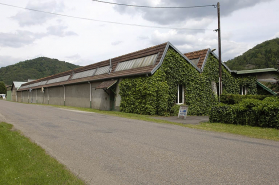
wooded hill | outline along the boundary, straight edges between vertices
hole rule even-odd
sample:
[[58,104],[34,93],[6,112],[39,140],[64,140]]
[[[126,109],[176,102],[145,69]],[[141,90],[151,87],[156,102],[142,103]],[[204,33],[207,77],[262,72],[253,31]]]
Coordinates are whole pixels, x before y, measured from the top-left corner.
[[243,54],[233,59],[226,62],[226,64],[230,69],[235,70],[259,69],[262,68],[278,68],[277,63],[279,59],[279,38],[274,38],[276,39],[269,40],[262,43],[249,50]]
[[5,67],[0,68],[0,81],[3,81],[6,85],[11,85],[13,81],[26,81],[29,79],[37,79],[55,74],[66,71],[76,68],[81,66],[75,65],[67,62],[56,60],[58,59],[53,59],[45,57],[40,57],[31,60],[27,60],[16,64]]

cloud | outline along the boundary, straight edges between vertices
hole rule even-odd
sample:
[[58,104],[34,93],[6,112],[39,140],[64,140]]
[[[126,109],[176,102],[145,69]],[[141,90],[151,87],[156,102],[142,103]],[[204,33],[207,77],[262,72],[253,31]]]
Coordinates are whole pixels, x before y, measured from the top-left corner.
[[[25,10],[16,14],[15,16],[11,17],[13,19],[18,22],[20,26],[24,26],[41,25],[48,21],[49,20],[54,18],[56,16],[50,14],[42,13],[34,11]],[[49,12],[55,12],[55,13],[63,11],[63,10],[65,7],[63,3],[64,2],[53,1],[55,0],[49,1],[45,1],[47,0],[40,1],[32,0],[27,4],[26,8],[32,9]]]
[[46,35],[43,33],[33,33],[29,31],[25,31],[17,30],[16,32],[12,33],[0,33],[0,45],[6,47],[11,47],[16,48],[33,43],[36,40],[41,38]]
[[73,64],[81,66],[84,66],[92,63],[92,59],[84,58],[81,57],[80,54],[77,54],[79,53],[73,55],[67,56],[65,57],[67,62],[73,63]]
[[[140,14],[144,19],[158,24],[165,25],[169,25],[175,23],[187,22],[192,19],[199,20],[205,17],[213,19],[217,17],[217,9],[212,7],[201,8],[179,9],[159,9],[143,8],[139,8],[123,6],[114,6],[115,10],[122,14],[130,14],[128,15]],[[144,0],[140,1],[132,0],[134,1],[128,0],[115,0],[115,2],[119,3],[140,5],[153,6],[171,6],[175,7],[182,6],[189,7],[187,6],[207,5],[211,5],[213,4],[211,0],[202,0],[198,1],[190,0],[184,1],[186,0],[165,0],[157,1],[153,2],[152,0]],[[227,0],[220,3],[220,7],[221,16],[227,16],[234,12],[234,11],[253,6],[259,3],[269,2],[273,0],[237,0],[229,1]]]
[[279,38],[279,32],[277,32],[271,39],[275,38]]
[[49,26],[47,29],[47,33],[48,35],[52,35],[61,37],[70,36],[74,36],[78,35],[74,32],[70,31],[65,31],[67,28],[67,26],[61,25],[57,25],[53,26]]
[[171,30],[167,32],[161,32],[157,30],[153,32],[153,33],[150,40],[153,45],[155,45],[163,43],[167,41],[168,41],[175,45],[176,46],[180,46],[187,45],[192,46],[197,45],[198,41],[198,37],[193,34],[181,34],[179,33],[175,30]]
[[[218,42],[216,33],[198,34],[182,34],[178,32],[175,30],[171,30],[167,32],[154,31],[151,37],[150,41],[152,45],[155,45],[163,43],[167,41],[171,43],[176,47],[183,53],[191,52],[203,49],[209,48],[214,49],[218,49]],[[222,61],[226,61],[235,57],[243,53],[243,51],[246,51],[254,46],[251,45],[247,45],[247,43],[235,42],[231,41],[231,35],[229,34],[224,34],[222,38]]]
[[122,43],[124,41],[117,41],[110,43],[115,46],[116,45],[118,45]]
[[17,30],[16,32],[10,33],[1,33],[0,31],[0,46],[16,48],[23,47],[23,46],[31,44],[36,40],[40,39],[44,37],[51,36],[63,37],[70,36],[74,36],[78,35],[74,32],[70,31],[65,31],[67,28],[67,26],[60,25],[56,25],[54,26],[50,26],[47,28],[47,32],[36,33],[28,31]]

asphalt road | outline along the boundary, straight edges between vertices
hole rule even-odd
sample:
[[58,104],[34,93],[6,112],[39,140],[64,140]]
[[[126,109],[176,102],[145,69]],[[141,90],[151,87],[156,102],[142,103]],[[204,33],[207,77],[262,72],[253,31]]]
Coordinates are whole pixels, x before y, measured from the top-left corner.
[[204,131],[186,128],[174,125],[160,124],[148,122],[115,117],[93,113],[89,113],[67,110],[46,106],[16,103],[4,101],[0,101],[0,120],[5,121],[12,124],[24,134],[43,147],[46,151],[68,167],[72,171],[91,184],[111,185],[116,184],[156,184],[160,185],[167,184],[279,184],[279,142],[249,138],[228,134]]

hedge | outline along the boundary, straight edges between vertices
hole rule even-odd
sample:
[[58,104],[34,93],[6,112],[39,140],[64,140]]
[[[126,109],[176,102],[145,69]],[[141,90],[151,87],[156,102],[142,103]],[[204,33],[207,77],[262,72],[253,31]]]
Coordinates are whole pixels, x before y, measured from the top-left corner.
[[223,103],[232,105],[233,104],[237,104],[241,102],[242,100],[247,99],[253,99],[262,100],[268,97],[273,97],[269,95],[247,95],[231,94],[224,94],[220,96],[220,101]]
[[268,97],[262,101],[254,99],[245,99],[238,104],[230,105],[221,104],[213,107],[211,109],[209,120],[210,118],[210,122],[216,122],[234,124],[244,125],[257,126],[262,127],[279,128],[279,98],[273,97]]

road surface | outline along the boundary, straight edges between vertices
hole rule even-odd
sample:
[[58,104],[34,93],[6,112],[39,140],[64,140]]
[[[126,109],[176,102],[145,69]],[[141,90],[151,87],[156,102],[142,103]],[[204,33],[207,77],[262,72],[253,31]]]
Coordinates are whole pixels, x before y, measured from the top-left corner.
[[85,112],[61,109],[53,107],[31,104],[25,104],[10,102],[2,100],[0,104],[0,120],[11,123],[25,135],[41,146],[50,154],[89,184],[122,184],[156,184],[161,185],[168,184],[279,184],[279,142],[249,138],[235,135],[198,130],[172,125],[154,123]]

